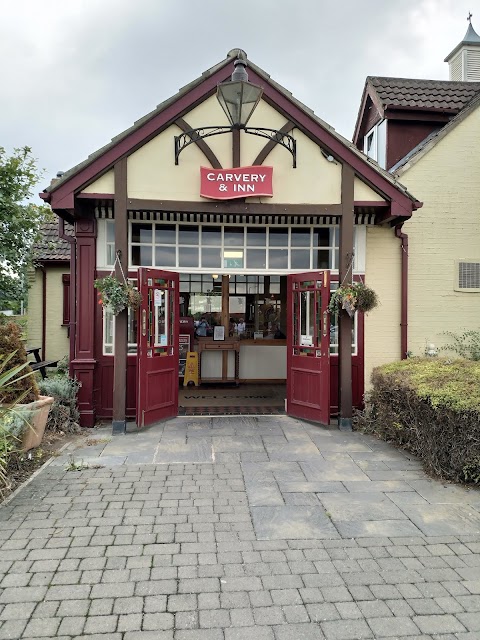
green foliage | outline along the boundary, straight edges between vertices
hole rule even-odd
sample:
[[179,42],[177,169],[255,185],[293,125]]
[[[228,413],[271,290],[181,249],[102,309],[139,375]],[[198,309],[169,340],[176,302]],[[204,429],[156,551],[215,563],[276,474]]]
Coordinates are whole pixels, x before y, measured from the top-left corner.
[[47,431],[64,432],[76,432],[79,428],[79,414],[77,406],[77,399],[79,384],[77,380],[63,375],[55,375],[39,381],[40,393],[54,398],[54,402],[50,409],[46,429]]
[[5,371],[6,363],[12,369],[20,367],[6,388],[1,391],[0,403],[8,405],[19,401],[27,403],[37,400],[39,396],[38,388],[31,369],[27,364],[27,356],[22,339],[22,331],[19,325],[14,322],[0,322],[0,371]]
[[421,459],[427,472],[451,481],[480,483],[480,363],[466,360],[449,360],[441,358],[411,358],[376,368],[372,375],[373,388],[366,401],[366,409],[358,418],[357,423],[359,428],[400,446],[413,453]]
[[100,304],[111,309],[114,315],[118,315],[123,310],[128,307],[136,309],[140,306],[142,298],[140,292],[127,282],[120,282],[114,275],[110,275],[94,281],[94,286],[98,291]]
[[458,412],[471,411],[480,412],[480,363],[468,362],[458,359],[452,360],[441,358],[409,358],[409,359],[388,364],[381,367],[380,371],[387,375],[394,385],[407,385],[414,390],[418,397],[430,403],[432,407],[447,408]]
[[[12,455],[17,452],[18,443],[24,430],[29,427],[27,414],[17,409],[16,402],[23,402],[30,389],[22,392],[16,397],[12,390],[19,387],[19,381],[29,379],[32,383],[32,371],[25,373],[27,364],[20,364],[12,365],[15,359],[16,352],[0,357],[0,498],[3,498],[11,486],[8,470],[9,462]],[[8,404],[4,403],[7,398]]]
[[444,335],[448,335],[452,339],[451,343],[442,347],[442,350],[451,351],[463,358],[476,361],[480,361],[480,331],[470,330],[460,334],[449,331],[444,332]]
[[41,222],[52,215],[49,208],[26,202],[32,197],[34,187],[41,177],[29,147],[14,149],[12,155],[8,156],[4,148],[0,146],[0,308],[7,302],[21,299],[25,292],[26,270],[31,261],[30,253],[32,245],[37,237]]
[[338,310],[344,308],[351,316],[356,310],[367,313],[379,305],[377,294],[370,288],[359,282],[354,283],[341,286],[332,292],[328,307],[329,311],[332,315],[338,312]]

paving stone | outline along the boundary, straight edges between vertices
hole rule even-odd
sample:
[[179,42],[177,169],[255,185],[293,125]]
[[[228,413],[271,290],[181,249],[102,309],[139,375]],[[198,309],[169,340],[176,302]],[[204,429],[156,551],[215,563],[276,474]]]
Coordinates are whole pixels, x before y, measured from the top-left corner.
[[378,617],[369,620],[369,625],[374,633],[375,638],[379,637],[392,638],[419,635],[419,629],[411,619],[407,617]]
[[338,620],[334,621],[320,622],[320,627],[324,634],[327,640],[356,640],[367,639],[375,637],[367,624],[364,620]]
[[[256,640],[274,640],[273,630],[268,627],[251,626],[253,627],[225,628],[225,640],[252,640],[253,637]],[[203,638],[197,640],[203,640]],[[206,636],[204,640],[207,640]],[[210,636],[208,640],[211,640]],[[190,640],[189,638],[184,640]]]
[[23,633],[23,637],[36,638],[54,636],[56,633],[60,623],[60,619],[52,618],[47,619],[41,618],[35,618],[28,623]]

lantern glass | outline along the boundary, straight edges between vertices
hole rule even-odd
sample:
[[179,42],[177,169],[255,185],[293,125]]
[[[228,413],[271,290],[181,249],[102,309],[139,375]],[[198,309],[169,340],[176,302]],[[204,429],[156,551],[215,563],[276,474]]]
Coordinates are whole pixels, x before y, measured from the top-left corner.
[[217,98],[223,109],[231,125],[235,127],[245,127],[262,96],[263,88],[245,81],[235,82],[230,81],[219,84],[217,88]]

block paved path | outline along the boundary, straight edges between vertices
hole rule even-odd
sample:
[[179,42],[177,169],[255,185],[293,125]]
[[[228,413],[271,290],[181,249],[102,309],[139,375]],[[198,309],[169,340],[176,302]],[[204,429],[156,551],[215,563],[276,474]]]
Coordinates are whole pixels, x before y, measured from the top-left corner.
[[43,638],[98,640],[318,640],[403,639],[480,640],[480,492],[428,479],[415,458],[368,436],[319,427],[283,416],[263,417],[178,418],[142,431],[111,438],[109,428],[94,429],[49,465],[0,509],[0,639]]

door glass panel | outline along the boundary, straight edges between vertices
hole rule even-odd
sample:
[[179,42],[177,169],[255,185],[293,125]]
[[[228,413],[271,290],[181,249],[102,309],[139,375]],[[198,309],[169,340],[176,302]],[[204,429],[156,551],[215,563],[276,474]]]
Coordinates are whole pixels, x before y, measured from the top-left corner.
[[155,347],[166,347],[168,344],[168,323],[169,325],[167,311],[169,294],[168,290],[159,290],[157,289],[154,296],[155,330],[155,339],[154,343]]
[[314,346],[315,334],[315,296],[314,292],[306,291],[300,292],[300,344],[303,346]]

